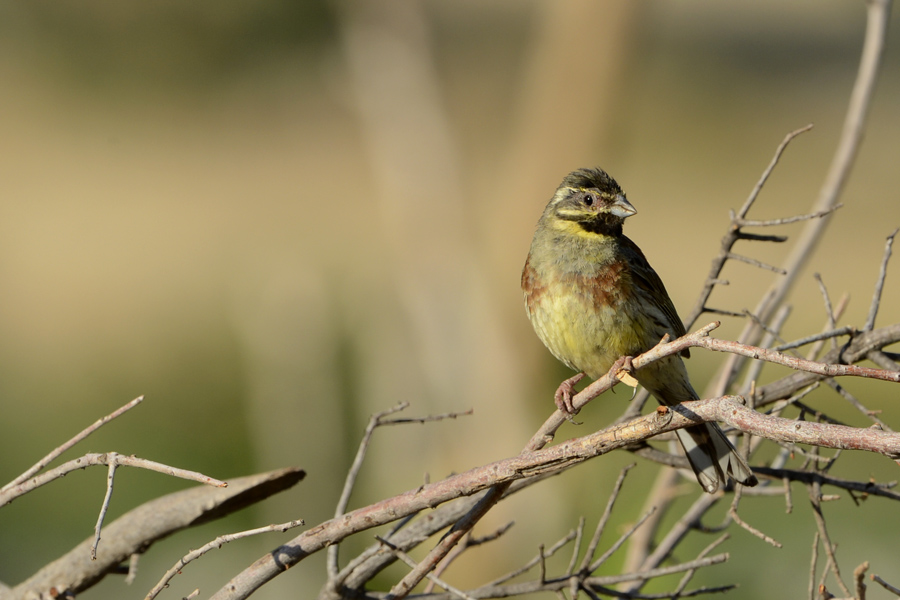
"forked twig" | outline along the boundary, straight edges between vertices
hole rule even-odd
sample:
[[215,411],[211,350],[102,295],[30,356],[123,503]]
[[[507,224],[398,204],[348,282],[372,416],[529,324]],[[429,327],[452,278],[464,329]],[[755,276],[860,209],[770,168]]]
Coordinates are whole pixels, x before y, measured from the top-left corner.
[[305,524],[304,520],[300,519],[280,524],[276,524],[230,534],[221,535],[197,549],[191,551],[180,559],[167,571],[156,585],[146,595],[145,600],[153,600],[164,589],[168,586],[170,581],[187,565],[212,550],[220,548],[227,543],[248,537],[271,532],[284,532],[288,530]]
[[[107,423],[135,407],[144,400],[144,396],[141,395],[109,414],[99,419],[66,442],[56,448],[23,473],[0,489],[0,497],[14,487],[26,481],[45,467],[63,453],[87,437],[95,431]],[[1,506],[6,502],[0,502]]]
[[107,512],[113,491],[114,477],[118,464],[116,459],[117,453],[110,453],[110,458],[108,467],[107,484],[107,488],[95,528],[95,534],[94,541],[91,547],[91,559],[96,561],[97,555],[97,550],[101,537],[101,528]]
[[113,452],[109,453],[91,453],[65,463],[53,469],[10,488],[0,495],[0,506],[7,504],[16,498],[74,471],[97,465],[109,466],[111,461],[115,461],[118,465],[145,469],[217,487],[228,487],[226,482],[195,472],[132,456],[127,456]]

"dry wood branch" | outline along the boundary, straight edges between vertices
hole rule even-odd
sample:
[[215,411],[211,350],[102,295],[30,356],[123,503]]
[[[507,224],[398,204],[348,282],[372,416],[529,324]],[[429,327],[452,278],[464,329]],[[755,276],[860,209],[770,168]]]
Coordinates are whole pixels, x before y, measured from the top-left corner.
[[754,467],[754,474],[780,480],[795,481],[807,484],[817,482],[821,485],[829,485],[850,491],[868,495],[878,496],[900,501],[900,494],[890,490],[897,485],[897,482],[882,483],[853,481],[839,478],[817,471],[812,471],[781,469],[766,467]]
[[[695,575],[697,571],[695,568],[687,571],[680,581],[676,589],[674,590],[673,597],[678,598],[684,590],[691,579]],[[710,552],[720,545],[730,537],[728,533],[725,533],[714,541],[701,551],[697,557],[697,560],[705,558]]]
[[870,576],[873,582],[874,581],[879,584],[887,590],[900,597],[900,588],[894,586],[885,581],[881,577],[876,574],[873,574]]
[[[591,569],[591,562],[598,546],[603,532],[611,515],[612,509],[618,497],[627,474],[635,466],[633,463],[622,469],[615,483],[604,510],[592,537],[588,545],[587,550],[579,567],[578,572],[584,575],[591,573],[595,569]],[[653,511],[648,509],[644,512],[651,515]]]
[[[452,593],[454,595],[465,600],[474,600],[473,598],[462,591],[447,583],[438,578],[435,574],[430,573],[427,575],[428,579]],[[417,564],[409,555],[382,538],[376,536],[379,542],[390,548],[393,553],[405,563],[412,568],[416,568]]]
[[65,463],[47,472],[11,487],[6,491],[0,494],[0,506],[5,505],[17,498],[35,489],[53,481],[73,471],[83,469],[90,466],[108,466],[113,462],[119,465],[145,469],[217,487],[227,487],[226,482],[195,472],[132,456],[126,456],[113,452],[108,453],[91,453]]
[[[472,509],[478,500],[478,496],[461,498],[421,514],[415,521],[403,520],[405,527],[393,529],[388,538],[395,545],[406,550],[412,549],[436,533],[451,525]],[[333,580],[326,583],[319,595],[320,600],[336,600],[361,588],[379,572],[395,561],[395,554],[386,551],[383,545],[379,543],[371,546],[345,566],[336,578],[337,586]],[[556,474],[549,473],[542,476],[518,481],[511,485],[504,498]]]
[[118,463],[115,458],[115,453],[110,453],[110,457],[108,469],[107,482],[107,488],[106,492],[95,528],[95,534],[94,541],[91,547],[91,556],[92,560],[96,560],[96,553],[101,537],[101,528],[107,512],[112,495],[115,473]]
[[[616,597],[637,599],[644,598],[672,598],[672,593],[656,595],[631,594],[614,590],[607,587],[613,585],[630,582],[645,582],[656,578],[695,570],[727,562],[729,555],[724,553],[677,564],[672,566],[631,573],[616,575],[590,577],[584,580],[584,585],[581,589],[586,592],[594,592]],[[475,590],[468,590],[464,592],[474,598],[503,598],[543,592],[553,592],[565,590],[570,587],[571,577],[548,578],[544,581],[537,580],[504,585],[492,585],[480,587]],[[711,593],[733,588],[735,586],[725,586],[721,588],[705,588],[681,593],[679,597],[689,597],[703,593]],[[448,593],[428,595],[428,600],[458,600],[458,596]]]
[[[645,559],[638,572],[647,572],[658,567],[672,552],[677,545],[681,542],[691,529],[695,528],[699,525],[701,517],[715,504],[722,498],[723,494],[721,492],[714,494],[702,494],[682,516],[649,556]],[[626,589],[626,593],[635,593],[644,585],[640,582]]]
[[[829,169],[811,212],[818,213],[833,210],[838,204],[839,197],[850,172],[862,140],[867,117],[881,65],[886,39],[891,4],[890,0],[872,0],[867,5],[867,24],[857,77],[852,90],[841,136]],[[779,277],[768,291],[764,294],[753,312],[762,322],[767,322],[788,295],[803,267],[808,261],[831,219],[827,216],[810,220],[801,233],[798,241],[782,266],[788,275]],[[722,368],[717,389],[724,391],[745,360],[733,355]],[[753,344],[759,339],[760,329],[753,323],[748,323],[738,338],[740,342]]]
[[170,581],[187,565],[212,550],[220,548],[227,543],[248,537],[265,533],[278,532],[284,532],[288,530],[305,524],[303,520],[296,520],[267,526],[220,536],[197,549],[190,552],[177,561],[164,575],[161,579],[150,591],[144,600],[153,600],[164,589],[168,586]]
[[884,284],[886,277],[887,266],[892,252],[892,245],[895,237],[900,230],[900,227],[887,237],[885,247],[884,253],[874,291],[865,327],[866,332],[873,329],[879,307]]
[[120,564],[134,554],[143,552],[156,541],[176,531],[225,516],[291,487],[306,475],[301,469],[289,468],[230,480],[227,488],[197,487],[167,495],[144,504],[132,510],[105,527],[105,543],[98,550],[96,560],[91,560],[90,549],[94,537],[89,538],[14,588],[8,596],[9,600],[18,600],[38,596],[55,587],[58,593],[69,592],[76,594],[86,589],[110,573],[116,572]]
[[854,571],[854,578],[856,593],[856,600],[866,600],[866,586],[864,582],[865,573],[869,568],[869,562],[864,562],[857,567]]
[[[375,429],[381,424],[384,417],[404,409],[410,405],[406,402],[402,402],[390,409],[372,415],[366,428],[353,462],[347,474],[344,486],[335,511],[335,519],[346,512],[350,497],[369,445],[370,441]],[[334,579],[338,572],[338,556],[339,546],[336,544],[329,547],[327,552],[326,569],[330,579]]]
[[[453,529],[461,538],[487,509],[499,500],[508,485],[515,480],[568,468],[587,459],[676,428],[705,421],[720,421],[746,432],[782,441],[840,448],[863,449],[891,456],[900,456],[900,436],[886,432],[815,423],[799,422],[759,414],[730,397],[682,404],[596,433],[535,452],[524,452],[517,457],[488,465],[427,485],[325,522],[261,558],[234,578],[213,598],[243,598],[285,569],[295,564],[310,554],[360,531],[399,519],[463,495],[475,494],[487,488],[492,488],[468,515],[466,524]],[[826,364],[788,356],[765,349],[709,338],[707,333],[718,325],[714,323],[673,342],[664,342],[633,360],[634,368],[639,369],[653,360],[676,353],[687,347],[703,347],[726,352],[737,352],[825,375],[850,374],[896,380],[899,374],[847,365]],[[594,382],[574,398],[575,407],[581,406],[617,381],[613,368],[610,373]],[[557,410],[532,438],[528,447],[545,445],[566,418]],[[405,578],[406,591],[394,590],[395,595],[404,594],[419,581]],[[435,565],[426,565],[424,560],[419,563],[422,576]],[[439,546],[448,551],[453,546],[442,541]]]
[[[853,337],[847,345],[836,350],[830,351],[823,356],[820,362],[824,364],[832,364],[836,363],[851,364],[866,358],[870,352],[881,350],[888,345],[900,342],[900,324],[895,324],[866,332],[862,332]],[[798,391],[826,376],[810,372],[795,372],[781,379],[757,388],[755,398],[757,407],[764,406],[789,397]]]
[[765,170],[742,207],[732,218],[732,223],[728,231],[721,241],[719,254],[714,258],[706,281],[696,302],[685,321],[686,327],[691,328],[702,313],[706,312],[717,312],[706,307],[707,303],[715,285],[728,284],[719,278],[723,268],[733,247],[741,236],[740,226],[736,224],[734,220],[744,218],[771,174],[790,142],[797,136],[811,129],[811,124],[787,134],[777,148],[771,162]]
[[138,397],[106,416],[99,419],[66,442],[55,449],[11,482],[0,488],[0,506],[7,504],[14,496],[7,501],[3,501],[4,495],[13,488],[18,486],[29,479],[66,451],[107,423],[135,407],[144,400],[144,395]]

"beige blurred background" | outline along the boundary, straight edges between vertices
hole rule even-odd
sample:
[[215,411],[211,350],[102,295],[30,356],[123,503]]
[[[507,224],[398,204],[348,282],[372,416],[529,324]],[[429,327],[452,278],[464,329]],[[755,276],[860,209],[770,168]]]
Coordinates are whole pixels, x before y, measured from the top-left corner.
[[[767,219],[804,212],[812,205],[833,152],[856,71],[865,21],[863,2],[767,2],[406,1],[127,3],[92,0],[83,2],[7,4],[0,22],[0,479],[7,481],[86,425],[141,393],[146,403],[68,454],[116,450],[226,478],[293,464],[308,469],[307,481],[265,505],[153,546],[132,588],[111,577],[85,598],[140,598],[181,554],[222,533],[300,517],[312,525],[330,517],[368,414],[408,400],[408,417],[474,409],[473,417],[379,430],[352,502],[354,507],[517,452],[552,408],[552,391],[566,372],[540,344],[524,316],[518,280],[535,222],[560,179],[574,167],[601,165],[618,179],[639,211],[626,231],[645,250],[683,314],[691,308],[733,209],[741,205],[786,132],[812,122],[817,126],[792,144],[750,216]],[[843,324],[863,325],[886,236],[900,224],[897,193],[900,140],[898,46],[890,43],[862,152],[822,247],[797,285],[787,339],[820,330],[825,314],[812,272],[821,273],[835,301],[846,290],[853,295]],[[597,460],[502,506],[483,527],[483,533],[513,518],[518,525],[492,548],[480,548],[447,575],[462,588],[518,565],[563,535],[585,514],[593,527],[612,481],[630,456]],[[0,510],[0,580],[13,585],[91,533],[104,492],[105,470],[78,472]],[[698,576],[697,585],[743,582],[733,599],[804,593],[814,524],[798,487],[795,514],[785,516],[782,498],[745,502],[746,518],[786,544],[778,551],[738,530],[729,544],[733,562]],[[879,522],[892,508],[875,498],[857,509],[847,498],[827,507],[845,571],[866,559],[886,575],[895,564],[896,535]],[[187,568],[166,594],[174,599],[200,586],[203,597],[287,535],[233,543]],[[732,263],[712,304],[732,310],[752,308],[773,275]],[[110,516],[186,484],[156,474],[120,470]],[[312,598],[324,579],[323,557],[314,557],[262,589],[258,598]],[[886,384],[853,381],[846,386],[898,424],[897,393]],[[896,465],[876,457],[854,457],[832,473],[842,477],[897,479]],[[612,420],[628,397],[620,394],[591,405],[580,428],[565,426],[561,437],[581,435]],[[656,468],[641,463],[627,484],[619,522],[634,519]],[[887,283],[879,324],[900,319],[900,272],[895,261]],[[696,353],[689,366],[699,390],[722,357]],[[825,410],[860,426],[866,423],[824,390],[815,398]],[[787,248],[743,245],[740,250],[777,265]],[[349,542],[341,557],[373,540],[368,532]],[[710,541],[700,535],[684,549],[684,558]],[[721,336],[736,335],[742,323],[726,319]]]

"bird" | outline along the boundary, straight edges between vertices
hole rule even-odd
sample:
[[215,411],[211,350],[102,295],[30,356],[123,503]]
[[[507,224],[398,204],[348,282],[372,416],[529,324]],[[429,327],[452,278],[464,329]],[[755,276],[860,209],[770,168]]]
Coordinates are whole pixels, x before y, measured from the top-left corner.
[[[558,408],[569,417],[575,412],[572,402],[573,385],[586,375],[595,380],[607,373],[617,360],[636,356],[655,346],[666,334],[674,339],[687,333],[663,283],[638,246],[623,234],[623,221],[637,212],[617,182],[601,168],[584,168],[573,171],[564,178],[539,218],[521,280],[526,312],[539,338],[555,357],[578,374],[562,382],[554,397]],[[758,479],[716,423],[706,423],[675,431],[702,489],[713,494],[731,478],[746,486],[756,485]],[[633,371],[634,378],[663,405],[670,406],[700,398],[691,385],[682,357],[690,357],[687,348],[680,355],[672,355]]]

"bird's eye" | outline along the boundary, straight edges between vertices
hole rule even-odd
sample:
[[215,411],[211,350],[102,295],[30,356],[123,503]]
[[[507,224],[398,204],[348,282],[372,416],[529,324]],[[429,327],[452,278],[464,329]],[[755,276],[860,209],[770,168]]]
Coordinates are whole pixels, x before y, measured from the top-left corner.
[[595,198],[592,194],[587,194],[584,199],[584,203],[588,206],[592,206],[594,202]]

